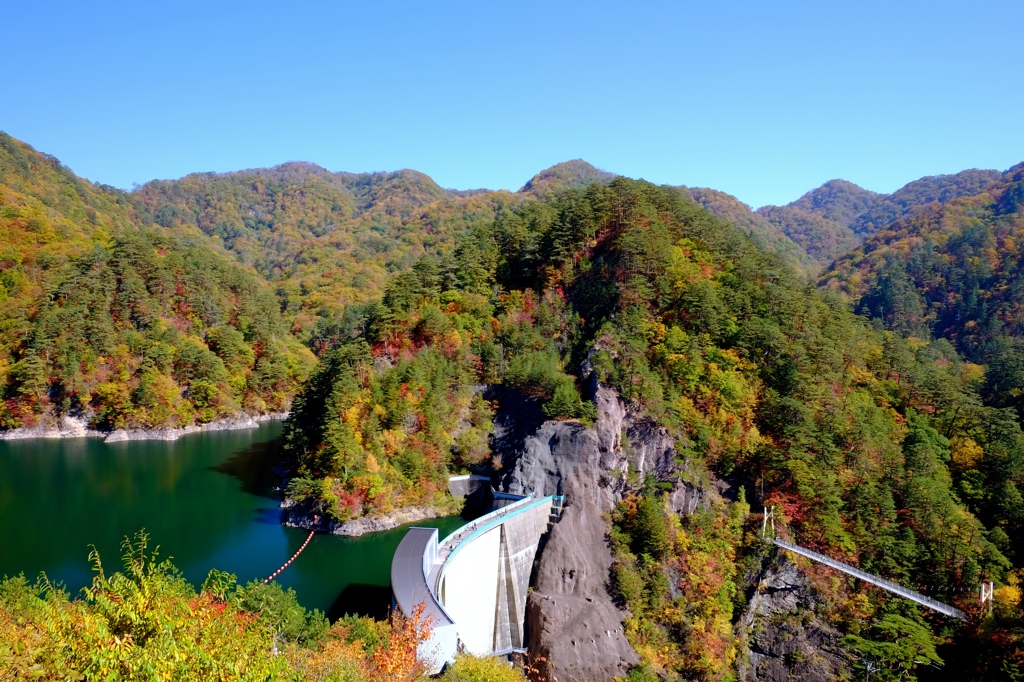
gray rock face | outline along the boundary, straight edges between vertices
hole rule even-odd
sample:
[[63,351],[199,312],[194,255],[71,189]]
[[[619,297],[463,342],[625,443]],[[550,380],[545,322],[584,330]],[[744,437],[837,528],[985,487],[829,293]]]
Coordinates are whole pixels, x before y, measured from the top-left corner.
[[430,507],[402,507],[384,515],[373,517],[360,517],[344,522],[338,523],[321,518],[315,519],[313,514],[298,510],[286,502],[283,506],[285,510],[283,524],[287,526],[321,531],[343,536],[354,537],[368,533],[386,531],[409,523],[439,517],[438,511]]
[[503,475],[503,488],[506,492],[522,495],[532,492],[535,496],[558,495],[565,494],[567,482],[583,454],[581,450],[585,443],[584,430],[578,423],[550,421],[544,423],[534,434],[525,439],[523,451],[515,461],[514,467]]
[[59,421],[42,426],[14,429],[0,432],[0,440],[15,440],[35,438],[46,438],[51,439],[62,438],[101,437],[107,443],[143,440],[154,440],[173,441],[187,434],[209,431],[232,430],[255,428],[262,422],[287,418],[288,413],[270,413],[253,416],[240,411],[234,416],[199,425],[192,425],[176,428],[130,429],[118,429],[108,433],[89,428],[87,420],[83,417],[62,416]]
[[60,420],[50,424],[33,427],[23,427],[0,432],[0,440],[16,440],[38,438],[52,439],[65,438],[94,437],[102,437],[104,433],[88,428],[88,421],[82,417],[62,416]]
[[565,494],[568,504],[560,521],[554,525],[540,554],[534,587],[527,604],[528,646],[543,675],[553,682],[612,680],[640,661],[624,635],[623,620],[630,614],[615,603],[610,592],[610,574],[614,558],[609,543],[606,516],[635,484],[651,473],[658,480],[675,482],[671,497],[678,511],[690,511],[707,500],[709,494],[679,481],[674,440],[665,431],[643,417],[630,412],[611,388],[598,387],[595,398],[599,417],[590,430],[575,422],[545,421],[538,404],[517,396],[506,397],[495,421],[494,452],[502,458],[501,489],[514,493]]
[[602,514],[614,508],[616,495],[597,475],[601,453],[594,431],[579,429],[573,436],[560,442],[555,455],[577,456],[576,464],[563,482],[569,504],[559,522],[553,527],[542,553],[533,591],[527,605],[528,648],[535,659],[546,659],[539,666],[550,680],[561,682],[591,680],[610,680],[623,675],[640,660],[624,636],[623,621],[629,613],[615,605],[609,592],[609,580],[613,557],[607,538],[608,529]]
[[788,680],[800,680],[810,682],[823,682],[852,679],[851,659],[840,645],[841,634],[814,612],[821,600],[796,565],[781,556],[778,565],[767,570],[760,586],[751,600],[738,627],[741,637],[746,634],[747,656],[745,661],[741,658],[739,669],[743,682],[782,682]]
[[177,428],[133,429],[119,429],[112,432],[105,438],[104,443],[110,443],[143,440],[153,440],[174,441],[185,435],[200,432],[257,428],[260,422],[287,418],[287,413],[271,413],[262,415],[252,416],[240,411],[234,416],[199,425],[193,425]]

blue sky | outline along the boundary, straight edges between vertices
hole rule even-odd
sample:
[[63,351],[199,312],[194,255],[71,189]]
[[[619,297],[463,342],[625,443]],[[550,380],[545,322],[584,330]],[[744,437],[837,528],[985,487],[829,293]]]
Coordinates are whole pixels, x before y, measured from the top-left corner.
[[416,168],[449,188],[518,188],[536,172],[559,161],[581,157],[609,171],[662,183],[715,187],[752,204],[785,203],[836,176],[887,193],[918,177],[976,167],[1004,169],[1024,159],[1024,69],[1021,65],[1022,2],[674,2],[670,3],[446,2],[51,2],[3,2],[3,68],[0,89],[0,129],[58,158],[83,177],[121,187],[201,171],[226,171],[307,159],[331,170],[365,171]]

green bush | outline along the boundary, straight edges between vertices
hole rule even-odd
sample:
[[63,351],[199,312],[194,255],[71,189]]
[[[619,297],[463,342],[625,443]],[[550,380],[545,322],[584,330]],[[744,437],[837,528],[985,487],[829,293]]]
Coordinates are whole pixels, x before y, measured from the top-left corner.
[[513,667],[505,660],[494,657],[480,658],[468,655],[457,656],[455,663],[450,666],[440,678],[441,682],[526,682],[527,678],[521,671]]

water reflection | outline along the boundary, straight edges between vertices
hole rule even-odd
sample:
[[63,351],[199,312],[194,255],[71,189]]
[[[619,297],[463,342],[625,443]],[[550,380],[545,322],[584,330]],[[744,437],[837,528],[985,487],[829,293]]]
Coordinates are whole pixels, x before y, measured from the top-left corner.
[[368,616],[378,619],[383,619],[387,617],[391,601],[391,591],[389,586],[358,584],[351,584],[346,587],[327,611],[327,617],[333,622],[348,614]]
[[249,494],[276,499],[280,498],[277,488],[281,480],[271,470],[280,460],[282,439],[278,437],[270,441],[254,443],[241,451],[232,455],[222,462],[209,468],[215,471],[234,477],[241,483],[241,490]]
[[[87,559],[90,544],[96,544],[108,571],[119,567],[122,539],[145,527],[165,558],[169,556],[193,584],[199,585],[213,566],[236,574],[241,582],[266,577],[284,563],[306,538],[305,530],[281,527],[277,496],[273,490],[279,481],[271,471],[279,452],[281,423],[271,422],[252,430],[194,434],[172,442],[147,441],[106,444],[98,439],[0,441],[0,576],[24,573],[32,579],[44,570],[52,580],[64,582],[73,594],[91,582],[92,574]],[[390,559],[405,530],[400,529],[358,538],[317,535],[297,561],[280,576],[282,586],[295,588],[302,605],[337,614],[348,612],[380,614],[389,602]],[[457,517],[416,523],[440,528],[442,537],[464,522]]]

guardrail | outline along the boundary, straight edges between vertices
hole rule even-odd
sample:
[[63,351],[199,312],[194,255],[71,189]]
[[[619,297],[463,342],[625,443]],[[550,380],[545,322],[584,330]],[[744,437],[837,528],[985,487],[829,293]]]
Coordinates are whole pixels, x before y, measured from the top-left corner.
[[434,563],[442,563],[446,560],[452,549],[476,529],[489,523],[496,518],[501,518],[521,507],[527,505],[533,501],[532,495],[528,495],[512,503],[477,518],[456,530],[438,543],[437,556]]
[[962,611],[956,608],[892,582],[835,560],[829,557],[778,538],[773,538],[774,544],[782,548],[823,564],[874,585],[951,617],[955,617],[967,621],[967,615]]
[[451,534],[439,545],[437,556],[435,560],[435,577],[431,586],[436,595],[437,587],[441,582],[448,563],[451,559],[468,541],[502,523],[506,517],[514,516],[526,510],[542,504],[551,504],[553,496],[534,498],[531,494],[523,499],[482,516]]

